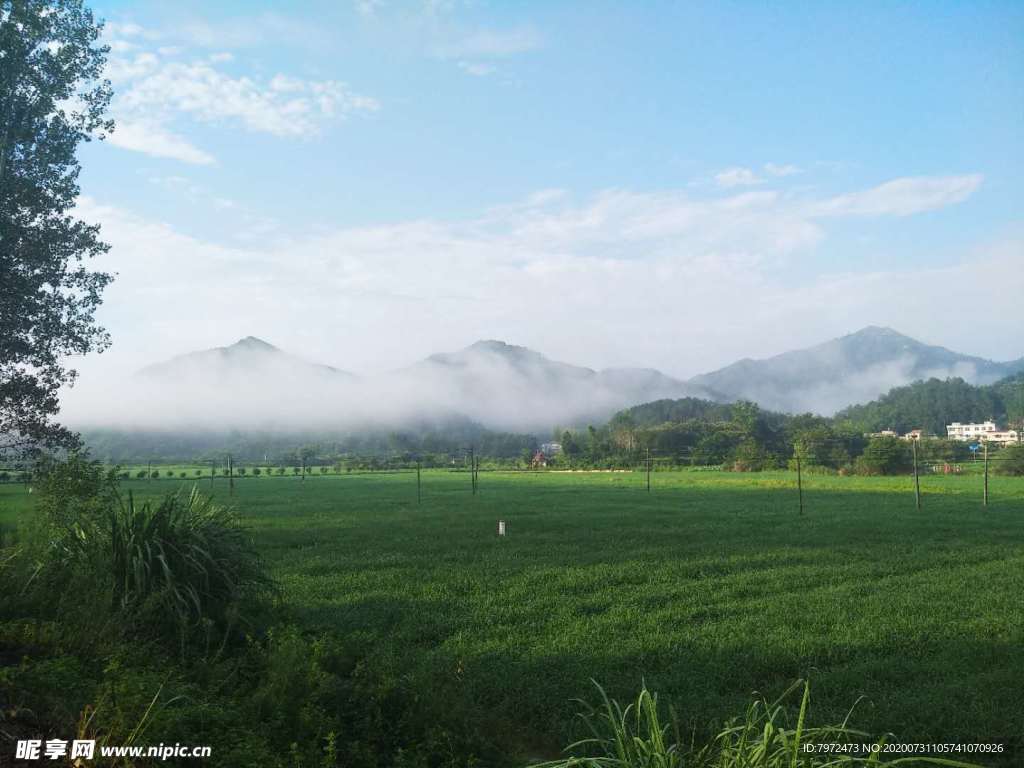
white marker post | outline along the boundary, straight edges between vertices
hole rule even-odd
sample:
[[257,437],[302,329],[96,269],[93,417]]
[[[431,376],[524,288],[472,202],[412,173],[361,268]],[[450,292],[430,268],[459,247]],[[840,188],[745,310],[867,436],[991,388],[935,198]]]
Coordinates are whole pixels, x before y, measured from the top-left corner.
[[504,520],[498,520],[498,536],[506,536],[506,526]]

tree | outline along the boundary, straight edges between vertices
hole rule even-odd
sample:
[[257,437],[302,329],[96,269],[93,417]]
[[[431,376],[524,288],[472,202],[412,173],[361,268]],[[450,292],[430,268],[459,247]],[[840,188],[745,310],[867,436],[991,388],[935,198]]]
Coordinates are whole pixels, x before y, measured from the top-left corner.
[[872,438],[856,463],[858,471],[864,474],[877,475],[894,475],[907,472],[912,468],[911,445],[906,441],[891,437]]
[[108,48],[97,44],[102,29],[80,0],[0,0],[0,287],[0,456],[28,454],[42,447],[75,447],[78,437],[52,420],[59,409],[58,388],[74,383],[75,372],[64,365],[65,356],[103,350],[110,343],[107,334],[93,319],[111,275],[88,269],[86,262],[109,248],[99,238],[99,228],[71,215],[79,195],[77,149],[81,142],[104,137],[114,126],[104,115],[111,96],[110,82],[101,78]]
[[1024,444],[1008,445],[998,451],[996,458],[995,474],[1020,476],[1024,474]]

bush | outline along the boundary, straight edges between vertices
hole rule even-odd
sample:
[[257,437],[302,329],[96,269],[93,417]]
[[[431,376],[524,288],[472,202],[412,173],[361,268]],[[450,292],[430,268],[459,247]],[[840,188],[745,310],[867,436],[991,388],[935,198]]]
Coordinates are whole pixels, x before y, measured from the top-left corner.
[[855,465],[857,470],[860,474],[873,475],[894,475],[909,472],[912,468],[912,448],[908,442],[895,437],[878,437],[870,440],[863,453],[857,460]]
[[253,475],[256,476],[260,476],[261,474],[261,468],[257,467],[253,469]]
[[138,470],[136,473],[136,478],[141,479],[146,478],[148,473],[147,470]]
[[154,479],[158,479],[160,476],[160,474],[159,470],[154,470],[150,473],[150,477]]
[[41,522],[49,527],[48,536],[51,542],[60,540],[64,535],[81,536],[81,530],[89,530],[100,524],[117,500],[117,482],[115,470],[106,471],[99,462],[92,461],[82,454],[73,454],[64,462],[57,461],[51,457],[44,457],[37,466],[37,508]]
[[237,472],[239,476],[245,476],[247,471],[244,467],[240,467]]
[[993,456],[994,472],[1000,475],[1020,476],[1024,475],[1024,444],[1018,444],[1016,445],[1009,445],[1002,448]]

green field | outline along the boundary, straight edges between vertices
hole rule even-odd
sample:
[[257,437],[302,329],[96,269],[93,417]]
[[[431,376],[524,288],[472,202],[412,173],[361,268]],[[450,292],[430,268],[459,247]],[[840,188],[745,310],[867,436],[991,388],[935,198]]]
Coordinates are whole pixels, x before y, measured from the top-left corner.
[[[574,734],[575,697],[590,697],[593,677],[617,697],[629,698],[645,679],[698,734],[742,710],[754,690],[772,696],[803,675],[811,676],[814,720],[838,720],[863,695],[852,724],[877,734],[889,731],[908,741],[955,742],[1003,741],[1021,749],[1024,715],[1024,478],[992,477],[989,507],[982,508],[980,476],[923,476],[923,508],[917,512],[910,478],[804,477],[804,514],[800,517],[793,473],[655,472],[649,494],[642,473],[482,473],[479,496],[471,495],[468,473],[424,471],[422,504],[417,504],[415,473],[241,479],[233,496],[282,586],[281,611],[306,631],[343,636],[357,648],[364,668],[450,716],[471,717],[514,757],[553,756]],[[10,523],[31,508],[23,485],[0,486],[1,520]],[[167,492],[179,480],[133,481],[123,484],[142,495]],[[227,499],[227,481],[218,478],[215,493]],[[507,521],[508,536],[496,536],[497,520]]]

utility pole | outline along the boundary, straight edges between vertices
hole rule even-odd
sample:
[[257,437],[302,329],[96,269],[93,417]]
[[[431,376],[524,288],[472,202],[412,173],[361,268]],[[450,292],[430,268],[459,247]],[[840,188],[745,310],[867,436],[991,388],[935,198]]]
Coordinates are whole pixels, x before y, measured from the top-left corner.
[[802,517],[804,510],[802,492],[802,484],[801,463],[799,455],[796,455],[797,478],[798,484],[798,493],[799,513]]
[[152,463],[150,460],[147,464],[147,482],[152,480]]
[[913,461],[913,468],[915,488],[915,498],[916,508],[919,512],[921,508],[921,503],[918,466],[917,453],[917,441],[912,439]]
[[215,462],[212,458],[210,462],[211,466],[211,476],[210,474],[211,482],[211,490],[214,486],[216,467]]
[[646,489],[649,494],[650,491],[651,464],[650,449],[649,446],[646,450]]
[[983,504],[986,508],[988,505],[988,498],[989,494],[988,490],[988,473],[989,469],[988,448],[988,442],[986,440],[984,446],[984,485]]

